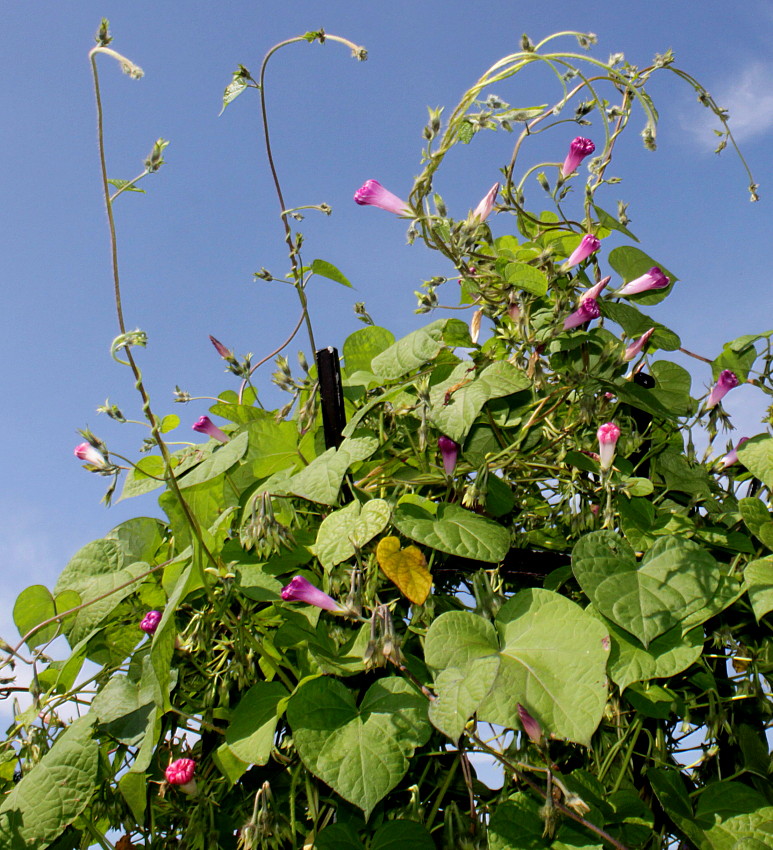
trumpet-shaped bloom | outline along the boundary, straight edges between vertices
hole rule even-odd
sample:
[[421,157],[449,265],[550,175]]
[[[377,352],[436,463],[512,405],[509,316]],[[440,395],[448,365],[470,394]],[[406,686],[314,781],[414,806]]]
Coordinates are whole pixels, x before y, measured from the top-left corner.
[[182,758],[173,761],[165,768],[165,776],[166,780],[169,784],[178,786],[184,793],[191,794],[196,794],[196,783],[194,777],[195,767],[196,765],[194,760],[187,758]]
[[626,296],[640,293],[655,289],[665,288],[670,283],[669,279],[662,271],[659,267],[652,267],[646,273],[624,285],[616,294],[618,296]]
[[339,614],[346,613],[347,609],[301,576],[295,576],[288,585],[283,588],[281,592],[282,599],[288,601],[299,601]]
[[226,443],[231,439],[206,416],[201,416],[192,427],[194,431],[205,434],[223,443]]
[[406,216],[412,216],[411,208],[401,199],[385,188],[376,179],[369,179],[354,193],[354,201],[360,205],[372,205],[397,215]]
[[654,327],[649,329],[639,338],[627,347],[623,356],[623,360],[627,362],[633,359],[640,354],[649,341],[650,338],[654,332],[655,328]]
[[161,612],[154,610],[150,610],[145,615],[139,624],[139,628],[148,635],[153,635],[155,632],[162,618]]
[[586,234],[582,239],[579,245],[572,253],[564,264],[563,269],[566,270],[584,261],[599,249],[601,244],[599,239],[595,236],[591,234]]
[[491,212],[498,192],[500,187],[500,183],[495,183],[473,212],[471,218],[480,223],[484,222]]
[[750,438],[746,437],[742,437],[735,447],[719,461],[720,467],[723,470],[734,464],[738,461],[738,449]]
[[596,300],[591,296],[580,301],[578,308],[565,319],[563,329],[566,330],[576,327],[600,316],[600,309]]
[[602,470],[607,470],[612,466],[615,455],[616,445],[621,433],[620,428],[613,422],[609,422],[600,426],[597,432],[597,436],[599,443],[599,455],[600,465]]
[[561,175],[565,178],[575,171],[584,158],[595,152],[595,144],[591,140],[581,137],[576,137],[570,144],[569,151],[561,168]]
[[716,406],[729,391],[738,386],[740,382],[737,376],[730,370],[722,370],[717,381],[711,390],[707,402],[707,409],[711,409]]
[[74,455],[81,460],[98,467],[104,467],[106,463],[105,459],[99,451],[87,442],[83,442],[74,449]]
[[597,300],[602,291],[608,284],[611,279],[611,276],[606,276],[597,283],[585,291],[580,297],[580,302],[590,298]]
[[441,435],[438,439],[438,445],[441,455],[444,471],[449,475],[453,474],[458,459],[459,449],[459,444],[445,435]]

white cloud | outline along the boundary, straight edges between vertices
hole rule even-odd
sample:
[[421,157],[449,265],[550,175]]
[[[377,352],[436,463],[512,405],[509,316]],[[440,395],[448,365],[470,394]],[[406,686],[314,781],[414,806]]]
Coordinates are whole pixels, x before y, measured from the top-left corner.
[[[737,142],[743,142],[767,133],[773,133],[773,94],[770,90],[770,82],[773,77],[773,65],[760,61],[754,61],[739,69],[732,77],[720,82],[711,93],[718,105],[728,111],[730,116],[730,127]],[[717,138],[711,131],[720,128],[719,122],[710,110],[704,109],[696,120],[695,112],[690,110],[689,117],[684,115],[682,121],[684,128],[693,134],[704,147],[716,147]]]

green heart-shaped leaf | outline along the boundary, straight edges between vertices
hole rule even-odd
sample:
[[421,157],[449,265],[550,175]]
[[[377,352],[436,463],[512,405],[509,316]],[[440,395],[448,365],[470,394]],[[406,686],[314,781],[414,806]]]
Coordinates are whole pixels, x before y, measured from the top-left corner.
[[326,568],[330,568],[354,556],[356,548],[361,548],[383,531],[389,521],[391,511],[387,502],[381,499],[373,499],[362,505],[355,501],[328,515],[320,525],[315,545],[316,554],[321,564]]
[[301,758],[308,769],[345,799],[362,809],[367,819],[375,806],[405,775],[414,749],[428,740],[430,729],[427,716],[427,702],[406,681],[398,677],[388,677],[373,684],[365,695],[358,710],[350,690],[338,680],[324,677],[308,681],[293,695],[288,704],[287,717],[293,732],[293,738]]
[[572,567],[579,584],[598,610],[606,617],[639,639],[645,648],[658,636],[683,622],[688,616],[708,603],[719,585],[720,571],[715,559],[698,544],[684,538],[666,537],[658,539],[645,555],[641,563],[637,563],[632,548],[621,538],[610,531],[597,531],[584,536],[573,549]]

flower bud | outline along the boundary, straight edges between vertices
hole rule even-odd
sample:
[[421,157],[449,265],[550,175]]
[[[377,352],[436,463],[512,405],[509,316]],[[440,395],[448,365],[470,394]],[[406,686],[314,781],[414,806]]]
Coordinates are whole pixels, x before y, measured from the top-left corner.
[[495,200],[500,187],[500,183],[495,183],[483,199],[479,203],[471,215],[471,219],[483,223],[492,211]]
[[161,612],[154,610],[150,610],[145,615],[139,624],[139,628],[148,635],[153,635],[155,632],[162,618]]
[[233,360],[234,356],[233,352],[228,349],[212,335],[208,335],[210,340],[219,355],[222,358],[226,360]]
[[738,461],[738,449],[750,438],[744,437],[739,440],[739,441],[735,447],[719,461],[720,469],[723,470],[734,464]]
[[578,308],[565,319],[563,329],[568,330],[590,321],[600,316],[600,309],[595,299],[590,296],[581,300]]
[[517,703],[517,709],[520,721],[524,731],[527,735],[532,743],[539,745],[542,740],[542,731],[540,725],[536,720],[520,703]]
[[448,476],[452,475],[455,469],[458,458],[459,450],[459,444],[445,435],[441,435],[438,439],[438,447],[440,451],[444,470]]
[[107,465],[107,462],[102,454],[95,448],[87,442],[78,445],[74,450],[75,456],[89,464],[96,467],[103,467]]
[[585,260],[599,249],[601,244],[599,239],[595,236],[591,234],[586,234],[582,239],[579,245],[572,253],[562,267],[564,271],[569,269]]
[[195,794],[197,789],[194,777],[195,767],[195,761],[188,758],[182,758],[171,762],[165,770],[165,777],[167,782],[171,785],[179,786],[181,791],[187,794]]
[[646,273],[624,285],[616,294],[618,297],[627,296],[644,292],[654,289],[659,289],[667,287],[670,282],[669,278],[665,275],[659,267],[652,267]]
[[632,360],[642,352],[655,330],[655,327],[649,329],[639,338],[627,347],[622,358],[626,362]]

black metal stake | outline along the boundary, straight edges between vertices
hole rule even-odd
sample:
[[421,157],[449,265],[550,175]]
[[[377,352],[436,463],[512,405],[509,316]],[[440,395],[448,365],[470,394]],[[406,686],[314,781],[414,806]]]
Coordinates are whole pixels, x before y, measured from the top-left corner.
[[315,354],[319,384],[324,436],[326,448],[338,448],[343,440],[343,431],[346,424],[343,391],[341,377],[339,356],[336,348],[329,346],[319,350]]

